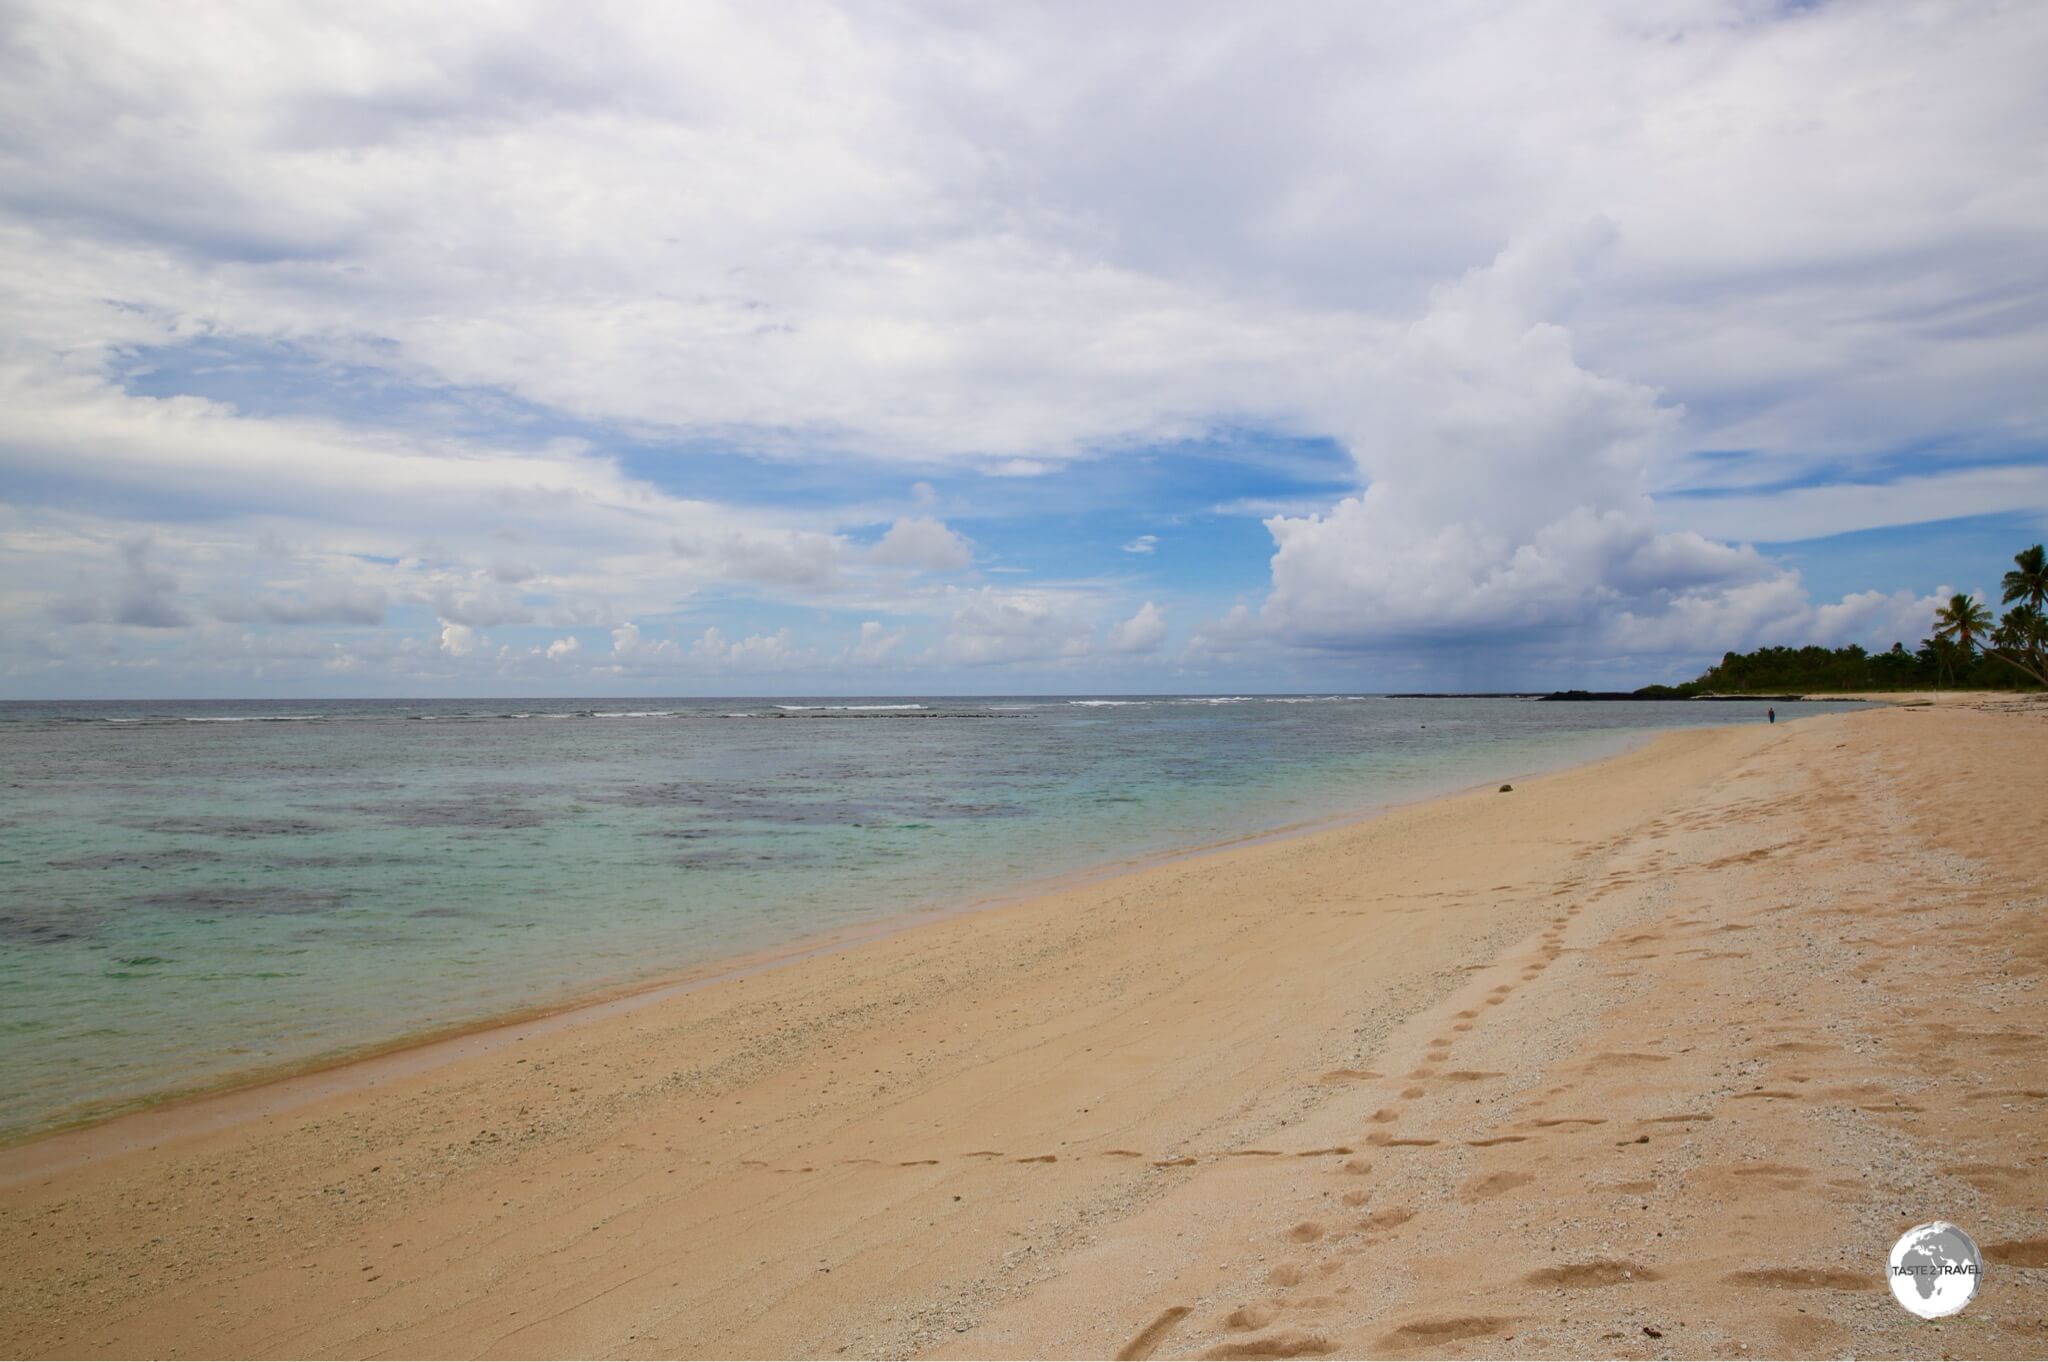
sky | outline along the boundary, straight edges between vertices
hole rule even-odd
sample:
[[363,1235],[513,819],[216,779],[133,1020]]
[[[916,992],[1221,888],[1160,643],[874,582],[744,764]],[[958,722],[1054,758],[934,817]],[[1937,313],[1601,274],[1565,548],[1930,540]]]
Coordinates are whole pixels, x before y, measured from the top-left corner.
[[1730,648],[1917,641],[1949,591],[1992,593],[2013,553],[2048,531],[2048,7],[2037,3],[1075,4],[110,4],[0,0],[0,697],[1024,694],[1613,687],[1689,678]]

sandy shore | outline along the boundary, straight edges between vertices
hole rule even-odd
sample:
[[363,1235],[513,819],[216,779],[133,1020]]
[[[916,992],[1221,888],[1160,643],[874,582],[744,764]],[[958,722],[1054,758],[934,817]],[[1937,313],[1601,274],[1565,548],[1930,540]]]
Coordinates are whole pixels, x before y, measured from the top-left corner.
[[[2048,725],[2040,714],[1941,706],[1671,734],[1628,756],[1490,792],[1401,809],[1357,825],[1147,869],[558,1026],[518,1028],[440,1062],[342,1072],[300,1104],[209,1123],[159,1111],[0,1154],[0,1349],[11,1355],[739,1356],[1914,1355],[2041,1356],[2048,1333],[2048,856]],[[1958,1221],[1992,1258],[1976,1303],[1939,1327],[1913,1320],[1888,1299],[1882,1257],[1899,1230],[1935,1217]]]
[[1987,712],[2026,714],[2048,714],[2048,694],[2029,692],[1948,689],[1936,690],[1880,692],[1816,692],[1803,695],[1804,699],[1816,701],[1848,700],[1879,704],[1970,709]]

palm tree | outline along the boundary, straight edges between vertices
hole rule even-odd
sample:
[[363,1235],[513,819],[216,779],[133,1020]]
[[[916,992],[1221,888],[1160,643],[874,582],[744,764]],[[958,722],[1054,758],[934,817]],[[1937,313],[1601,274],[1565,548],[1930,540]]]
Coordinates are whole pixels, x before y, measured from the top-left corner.
[[2015,667],[2044,685],[2048,685],[2048,641],[2048,615],[2032,603],[2018,605],[2005,613],[1991,637],[1992,646],[1985,649],[1986,654]]
[[1933,670],[1937,690],[1945,680],[1953,680],[1956,645],[1948,637],[1932,636],[1923,640],[1916,657],[1922,667]]
[[2007,604],[2020,601],[2039,612],[2048,606],[2048,552],[2041,543],[2018,552],[2013,558],[2017,569],[2004,573],[2002,603]]
[[1988,610],[1967,593],[1959,593],[1952,596],[1947,604],[1938,610],[1935,620],[1935,637],[1952,639],[1960,648],[1965,657],[1972,653],[1982,638],[1991,632],[1992,620]]

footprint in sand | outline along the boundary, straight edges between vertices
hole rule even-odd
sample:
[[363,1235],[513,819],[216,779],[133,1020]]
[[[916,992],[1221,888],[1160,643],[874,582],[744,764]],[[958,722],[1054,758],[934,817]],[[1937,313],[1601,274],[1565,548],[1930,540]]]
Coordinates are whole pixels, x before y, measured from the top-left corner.
[[1531,1124],[1538,1127],[1553,1127],[1573,1125],[1595,1126],[1606,1123],[1606,1118],[1580,1118],[1564,1117],[1562,1118],[1544,1118],[1533,1120]]
[[1339,1199],[1347,1206],[1355,1208],[1365,1205],[1371,1198],[1373,1194],[1369,1189],[1357,1189],[1343,1194]]
[[1383,1076],[1375,1071],[1347,1068],[1341,1068],[1328,1071],[1321,1075],[1319,1081],[1326,1084],[1378,1079]]
[[1295,1157],[1312,1157],[1324,1155],[1350,1155],[1353,1151],[1351,1147],[1339,1145],[1315,1149],[1298,1151]]
[[2048,1267],[2048,1238],[2002,1241],[1984,1246],[1984,1255],[1993,1262],[2003,1265],[2028,1268]]
[[1139,1151],[1118,1148],[1102,1151],[1106,1157],[1125,1157],[1142,1158],[1143,1154]]
[[1768,1268],[1735,1272],[1725,1275],[1721,1280],[1731,1285],[1790,1290],[1866,1290],[1883,1281],[1880,1274],[1825,1268]]
[[1369,1174],[1373,1166],[1370,1161],[1362,1158],[1350,1158],[1342,1166],[1342,1171],[1348,1174],[1357,1175]]
[[1439,1140],[1432,1138],[1397,1138],[1381,1133],[1374,1133],[1368,1137],[1368,1143],[1380,1148],[1403,1147],[1430,1147],[1439,1144]]
[[1521,1281],[1530,1286],[1580,1288],[1601,1287],[1661,1280],[1661,1274],[1639,1264],[1622,1260],[1600,1259],[1586,1262],[1541,1269],[1525,1274]]
[[1359,1231],[1370,1233],[1387,1231],[1402,1225],[1415,1217],[1416,1211],[1401,1207],[1387,1207],[1367,1215],[1359,1220],[1356,1227]]
[[1309,1243],[1318,1241],[1324,1237],[1326,1231],[1320,1224],[1310,1221],[1304,1221],[1290,1228],[1286,1234],[1286,1238],[1295,1243]]
[[1806,1181],[1812,1175],[1809,1169],[1792,1165],[1766,1162],[1733,1168],[1731,1174],[1737,1177],[1765,1179],[1777,1186],[1789,1189]]
[[1164,1311],[1135,1336],[1115,1355],[1119,1362],[1136,1362],[1150,1358],[1153,1352],[1178,1323],[1193,1311],[1191,1306],[1173,1306]]
[[1486,1148],[1507,1144],[1526,1142],[1530,1137],[1518,1135],[1503,1135],[1465,1141],[1469,1147]]
[[1419,1319],[1394,1329],[1379,1340],[1379,1347],[1385,1351],[1405,1354],[1419,1347],[1432,1347],[1453,1341],[1504,1333],[1513,1322],[1511,1317],[1479,1316],[1446,1316]]
[[1154,1161],[1152,1165],[1157,1168],[1163,1168],[1192,1166],[1197,1163],[1197,1159],[1189,1155],[1176,1158]]
[[1306,1356],[1323,1356],[1335,1351],[1334,1345],[1324,1337],[1293,1331],[1220,1345],[1202,1354],[1202,1358],[1225,1362],[1234,1359],[1287,1359]]
[[1253,1331],[1264,1328],[1277,1317],[1277,1311],[1266,1305],[1253,1304],[1240,1307],[1224,1317],[1220,1327],[1237,1332]]
[[936,1159],[919,1159],[921,1160],[902,1161],[898,1163],[898,1167],[936,1166],[940,1161]]
[[1638,1063],[1659,1063],[1668,1061],[1669,1056],[1647,1052],[1601,1052],[1591,1058],[1584,1067],[1591,1069],[1614,1067]]
[[1944,1175],[1958,1177],[1979,1190],[1990,1191],[2002,1190],[2009,1185],[2023,1181],[2028,1174],[2024,1167],[1983,1163],[1966,1163],[1944,1167],[1939,1171]]
[[1500,1172],[1475,1180],[1464,1189],[1464,1200],[1475,1200],[1491,1198],[1532,1183],[1534,1179],[1533,1174],[1517,1172]]
[[1022,1164],[1049,1164],[1058,1162],[1058,1157],[1055,1153],[1042,1155],[1018,1158],[1016,1162]]
[[1375,1111],[1369,1118],[1371,1122],[1382,1124],[1392,1123],[1399,1118],[1399,1108],[1384,1107]]

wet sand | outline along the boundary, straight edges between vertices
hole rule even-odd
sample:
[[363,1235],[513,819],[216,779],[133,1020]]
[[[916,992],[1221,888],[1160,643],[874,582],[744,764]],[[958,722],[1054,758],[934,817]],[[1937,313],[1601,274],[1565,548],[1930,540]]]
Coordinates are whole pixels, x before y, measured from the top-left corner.
[[[516,1028],[443,1063],[358,1071],[306,1100],[181,1129],[161,1111],[0,1154],[0,1349],[11,1355],[810,1356],[1839,1355],[2039,1355],[2048,1329],[2048,894],[2048,705],[1899,709],[1668,735],[1614,760],[1315,833],[1149,868],[549,1027]],[[1936,1327],[1890,1302],[1882,1259],[1899,1230],[1935,1217],[1957,1221],[1992,1259],[1973,1306]]]

